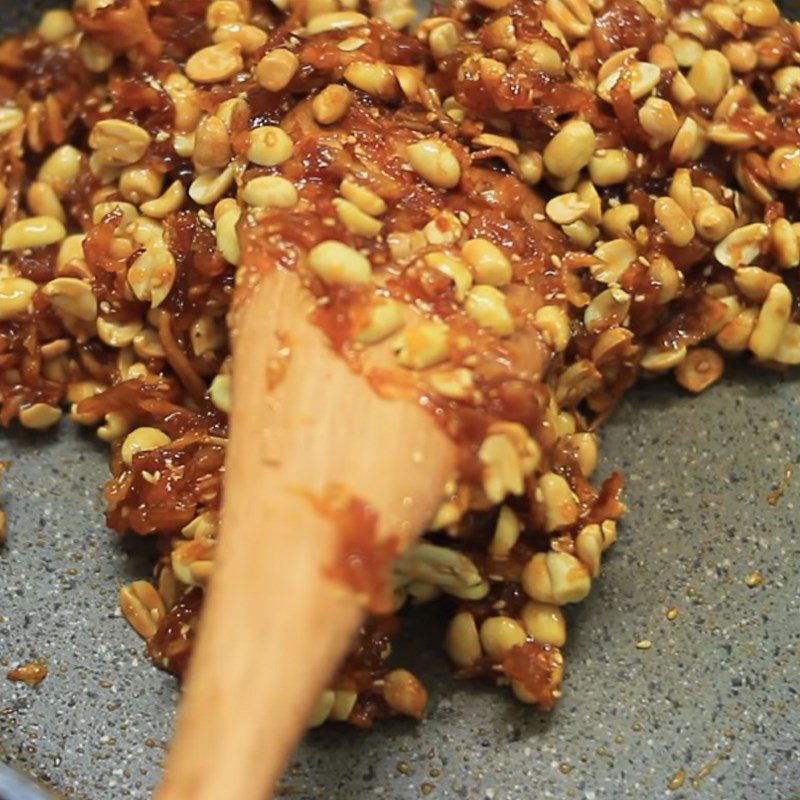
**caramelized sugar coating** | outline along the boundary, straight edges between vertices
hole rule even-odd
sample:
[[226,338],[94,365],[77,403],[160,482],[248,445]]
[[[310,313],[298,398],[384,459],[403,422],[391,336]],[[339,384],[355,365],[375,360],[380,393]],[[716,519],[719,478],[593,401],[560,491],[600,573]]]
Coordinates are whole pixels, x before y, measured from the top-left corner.
[[[489,0],[440,6],[410,34],[411,11],[402,0],[376,0],[368,7],[332,0],[305,3],[234,0],[82,0],[72,12],[48,12],[36,32],[0,45],[0,155],[3,253],[0,268],[0,421],[44,430],[68,415],[112,444],[111,479],[105,489],[110,527],[158,537],[161,555],[152,585],[138,581],[120,592],[123,608],[159,666],[183,673],[213,567],[230,403],[230,337],[237,305],[266,270],[295,270],[317,299],[314,317],[336,350],[382,394],[424,404],[459,445],[459,469],[427,534],[394,564],[391,604],[369,620],[314,716],[366,725],[389,713],[422,714],[426,692],[416,677],[387,663],[403,606],[443,597],[454,608],[444,645],[459,675],[508,682],[519,699],[550,709],[561,693],[566,635],[562,606],[587,596],[623,510],[618,473],[597,488],[591,480],[598,459],[596,429],[636,379],[672,371],[688,391],[702,391],[722,376],[724,355],[745,353],[773,367],[800,363],[800,327],[796,320],[798,240],[798,25],[783,20],[771,0],[702,4],[625,0]],[[349,552],[361,552],[369,542],[370,509],[347,511]],[[268,380],[281,381],[278,362]]]

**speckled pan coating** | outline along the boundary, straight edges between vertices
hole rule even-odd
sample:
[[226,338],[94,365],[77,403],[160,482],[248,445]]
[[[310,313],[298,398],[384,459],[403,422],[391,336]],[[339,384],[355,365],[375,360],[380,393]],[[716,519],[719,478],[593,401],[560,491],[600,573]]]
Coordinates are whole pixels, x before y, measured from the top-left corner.
[[[428,719],[419,725],[395,719],[368,733],[334,725],[311,734],[286,782],[295,798],[338,800],[441,798],[513,800],[531,798],[721,800],[791,800],[800,796],[800,581],[800,382],[742,366],[704,396],[692,399],[663,381],[633,392],[604,433],[604,469],[621,468],[629,478],[626,499],[631,508],[590,600],[573,609],[565,700],[546,718],[514,702],[508,692],[451,681],[439,644],[443,619],[431,608],[417,613],[398,650],[403,659],[426,677],[433,698]],[[0,757],[74,800],[145,800],[157,780],[178,694],[174,679],[150,667],[139,639],[117,612],[116,591],[119,584],[147,573],[147,558],[138,542],[119,541],[103,527],[100,488],[107,475],[104,450],[92,437],[62,424],[58,437],[1,433],[0,458],[14,461],[0,495],[10,521],[10,541],[0,553]],[[2,679],[8,666],[44,657],[51,673],[37,689]],[[796,474],[776,506],[766,501],[791,465]],[[0,25],[14,24],[13,6],[30,5],[0,0]],[[682,768],[687,773],[682,789],[666,786]],[[744,578],[760,570],[762,585],[750,588]],[[670,607],[680,612],[672,622],[665,615]]]
[[[628,400],[605,433],[605,466],[620,466],[628,476],[629,513],[622,534],[589,601],[573,609],[566,698],[549,719],[515,703],[507,692],[450,681],[438,646],[440,617],[425,609],[400,650],[428,680],[434,697],[429,717],[422,725],[393,720],[366,734],[338,725],[311,735],[288,782],[305,798],[420,798],[427,783],[440,798],[691,798],[787,800],[800,795],[797,689],[800,684],[800,603],[798,596],[800,472],[774,507],[766,500],[791,464],[799,471],[798,384],[775,375],[742,370],[704,396],[689,399],[664,382],[643,387]],[[58,441],[14,433],[3,437],[1,455],[14,461],[2,495],[11,521],[11,538],[0,558],[0,656],[15,664],[43,656],[51,675],[36,689],[0,681],[0,747],[3,757],[83,800],[146,798],[157,776],[177,694],[173,679],[153,669],[143,656],[141,642],[116,611],[116,586],[146,572],[146,561],[104,530],[98,489],[107,474],[102,449],[87,435],[79,435],[65,426]],[[669,792],[665,785],[681,767],[687,771],[686,791]],[[692,790],[689,778],[718,760],[718,765]],[[763,585],[750,589],[744,577],[759,569]],[[665,612],[674,606],[680,615],[668,622]],[[643,638],[651,640],[650,650],[636,649]]]

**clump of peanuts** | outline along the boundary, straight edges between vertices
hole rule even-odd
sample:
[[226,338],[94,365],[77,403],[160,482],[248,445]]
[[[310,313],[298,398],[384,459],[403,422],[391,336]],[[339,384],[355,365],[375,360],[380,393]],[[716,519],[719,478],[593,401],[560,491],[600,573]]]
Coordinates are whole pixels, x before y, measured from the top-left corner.
[[[585,598],[617,533],[622,482],[615,474],[599,489],[590,482],[599,458],[595,429],[637,377],[671,372],[686,390],[700,393],[721,378],[725,355],[747,354],[773,368],[800,363],[800,330],[796,310],[800,223],[793,222],[800,185],[800,125],[795,108],[800,87],[800,25],[783,20],[772,0],[735,0],[691,8],[659,0],[457,0],[407,34],[414,13],[404,0],[373,0],[366,9],[347,0],[211,0],[200,10],[191,42],[168,25],[176,0],[145,7],[136,0],[77,0],[74,11],[48,11],[35,32],[8,43],[0,58],[0,342],[0,421],[46,431],[67,414],[112,445],[107,518],[114,529],[162,536],[166,543],[153,582],[137,581],[120,590],[121,609],[161,667],[184,670],[214,560],[231,388],[227,316],[233,295],[274,265],[297,271],[318,300],[316,318],[336,346],[377,384],[386,380],[432,408],[461,449],[461,474],[448,487],[429,534],[399,558],[394,568],[395,609],[445,596],[454,608],[444,646],[459,675],[508,683],[517,698],[549,709],[561,694],[566,628],[562,606]],[[415,675],[388,665],[396,619],[370,618],[337,678],[319,700],[312,725],[331,719],[366,725],[386,713],[422,715],[427,694]],[[41,63],[35,93],[11,67],[21,52]]]

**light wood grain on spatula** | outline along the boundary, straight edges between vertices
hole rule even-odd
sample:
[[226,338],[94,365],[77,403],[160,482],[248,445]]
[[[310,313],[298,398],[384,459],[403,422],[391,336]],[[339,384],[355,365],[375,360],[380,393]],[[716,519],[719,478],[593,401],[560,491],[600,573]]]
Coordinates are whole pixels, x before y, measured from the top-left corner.
[[[336,558],[339,532],[331,519],[315,509],[309,498],[337,484],[378,512],[378,538],[398,535],[410,543],[431,519],[455,465],[455,448],[430,415],[413,402],[379,398],[362,375],[356,374],[329,346],[323,333],[308,320],[312,301],[294,274],[275,272],[263,278],[238,316],[234,350],[234,389],[219,556],[207,601],[178,719],[177,731],[157,800],[262,800],[269,793],[303,732],[314,705],[348,647],[364,615],[364,604],[350,589],[325,575]],[[286,372],[277,380],[276,363]]]

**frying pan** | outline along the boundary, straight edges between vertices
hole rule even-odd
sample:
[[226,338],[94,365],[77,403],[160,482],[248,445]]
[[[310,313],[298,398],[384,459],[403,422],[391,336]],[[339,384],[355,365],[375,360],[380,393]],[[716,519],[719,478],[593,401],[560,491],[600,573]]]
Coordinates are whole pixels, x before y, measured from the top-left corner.
[[[286,791],[302,800],[449,798],[464,800],[670,798],[674,800],[791,800],[800,796],[799,708],[800,666],[800,541],[799,534],[800,478],[784,480],[800,460],[800,412],[797,380],[740,363],[731,367],[725,380],[700,397],[689,397],[665,379],[643,385],[630,394],[603,433],[603,470],[621,468],[627,476],[628,515],[589,600],[571,609],[565,697],[554,712],[545,716],[515,702],[507,691],[452,680],[439,645],[445,618],[436,606],[414,609],[396,650],[396,661],[423,676],[432,696],[428,718],[421,723],[389,719],[368,733],[335,724],[309,734],[286,778]],[[148,573],[148,554],[141,542],[114,537],[103,526],[100,488],[107,475],[104,449],[87,433],[63,424],[56,435],[38,436],[17,430],[1,434],[0,458],[12,461],[0,498],[9,518],[10,542],[0,553],[0,660],[3,670],[41,656],[50,674],[36,689],[0,679],[0,760],[58,795],[78,800],[146,800],[157,780],[179,693],[174,679],[149,665],[139,639],[117,612],[117,586]],[[0,800],[39,800],[47,795],[0,768]],[[25,0],[1,0],[0,27],[15,28],[41,11]],[[745,578],[759,572],[762,584],[750,587]]]

